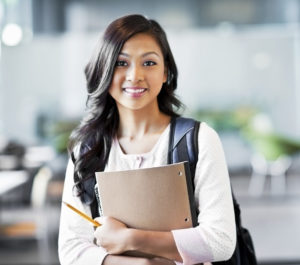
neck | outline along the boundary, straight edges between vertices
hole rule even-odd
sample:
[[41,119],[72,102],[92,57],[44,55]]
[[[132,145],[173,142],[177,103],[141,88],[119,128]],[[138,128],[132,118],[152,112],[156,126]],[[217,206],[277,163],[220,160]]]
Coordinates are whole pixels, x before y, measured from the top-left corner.
[[125,109],[119,110],[120,124],[118,132],[118,138],[123,138],[136,139],[140,139],[147,134],[151,134],[162,133],[162,132],[170,122],[170,117],[163,113],[158,109],[153,110],[153,108],[150,113],[149,110],[131,110]]

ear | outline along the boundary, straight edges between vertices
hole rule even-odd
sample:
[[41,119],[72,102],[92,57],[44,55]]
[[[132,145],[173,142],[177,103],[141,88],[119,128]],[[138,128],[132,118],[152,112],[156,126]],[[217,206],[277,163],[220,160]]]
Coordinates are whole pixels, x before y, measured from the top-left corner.
[[163,83],[166,83],[168,79],[168,69],[169,68],[165,67],[164,72]]

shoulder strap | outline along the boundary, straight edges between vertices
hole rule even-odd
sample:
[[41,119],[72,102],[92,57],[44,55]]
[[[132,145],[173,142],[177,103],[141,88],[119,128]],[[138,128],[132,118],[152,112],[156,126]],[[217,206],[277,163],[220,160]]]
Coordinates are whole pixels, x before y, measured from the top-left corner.
[[[169,144],[168,159],[168,164],[185,161],[188,161],[190,165],[190,170],[192,178],[193,178],[195,174],[195,170],[198,159],[198,134],[201,122],[192,119],[180,117],[178,118],[172,118],[171,123]],[[236,222],[237,226],[241,227],[240,211],[240,207],[235,197],[233,191],[232,194],[233,200]]]
[[[171,123],[169,144],[168,159],[168,164],[179,162],[187,161],[189,162],[191,177],[193,178],[195,174],[196,165],[198,160],[198,133],[200,125],[200,122],[190,119],[180,117],[178,118],[172,118]],[[240,214],[240,208],[232,190],[232,195],[234,208],[236,225],[237,233],[237,242],[235,250],[231,258],[227,261],[213,262],[213,264],[223,265],[242,264],[251,264],[255,265],[257,264],[254,247],[252,241],[251,236],[248,230],[242,227],[241,219]]]
[[[94,189],[96,182],[95,178],[89,178],[82,183],[83,189],[84,187],[85,192],[82,196],[81,200],[82,200],[87,203],[90,207],[91,211],[91,214],[93,218],[99,217],[98,203],[97,202],[95,194]],[[74,152],[71,152],[70,156],[73,163],[75,166],[76,158]],[[104,165],[102,165],[102,170],[104,170]]]
[[179,162],[188,161],[190,166],[190,170],[192,178],[194,177],[195,173],[196,166],[198,159],[198,135],[200,124],[200,122],[193,119],[187,118],[180,117],[176,118],[172,118],[171,123],[169,144],[168,157],[168,164]]
[[196,166],[198,159],[198,134],[200,122],[191,119],[179,117],[177,118],[172,118],[171,123],[169,144],[168,159],[169,164],[180,162],[189,162],[185,164],[187,186],[189,197],[192,221],[194,227],[198,224],[197,218],[198,210],[194,201],[194,178]]

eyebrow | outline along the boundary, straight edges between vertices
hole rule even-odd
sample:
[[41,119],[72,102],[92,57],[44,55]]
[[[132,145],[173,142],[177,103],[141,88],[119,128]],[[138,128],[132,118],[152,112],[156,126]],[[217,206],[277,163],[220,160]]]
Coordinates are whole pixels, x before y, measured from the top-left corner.
[[[157,55],[155,56],[160,57],[159,54],[153,51],[149,51],[151,52],[147,52],[142,55],[142,57],[145,57],[149,55]],[[130,57],[130,55],[126,53],[122,52],[118,55],[121,55],[125,57]]]

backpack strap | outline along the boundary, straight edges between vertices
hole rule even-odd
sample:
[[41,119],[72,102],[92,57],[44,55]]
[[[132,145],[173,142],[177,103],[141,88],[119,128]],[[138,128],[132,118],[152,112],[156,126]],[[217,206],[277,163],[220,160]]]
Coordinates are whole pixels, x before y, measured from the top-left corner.
[[191,208],[192,222],[194,227],[198,224],[197,217],[199,213],[194,201],[194,189],[195,191],[194,178],[195,172],[198,159],[198,135],[200,124],[198,121],[191,119],[179,117],[177,118],[173,117],[171,121],[170,136],[169,142],[168,159],[168,164],[187,161],[188,163],[185,164],[186,178],[190,204]]
[[190,172],[193,179],[195,172],[196,166],[198,159],[198,135],[200,124],[200,122],[193,119],[188,118],[178,117],[177,118],[173,117],[171,120],[170,134],[168,154],[168,164],[179,162],[188,161],[190,166]]
[[[93,219],[100,216],[99,215],[98,205],[94,191],[94,188],[96,183],[96,179],[94,178],[89,178],[84,181],[83,181],[82,185],[85,192],[82,196],[81,199],[89,205],[91,210],[91,214]],[[75,166],[76,158],[74,152],[73,153],[72,151],[70,156],[73,163]],[[104,169],[104,165],[102,165],[103,171]]]
[[[168,157],[168,164],[173,163],[187,161],[189,162],[191,177],[194,178],[196,166],[198,159],[198,133],[200,125],[200,122],[191,119],[179,117],[180,118],[172,118],[171,122]],[[213,262],[213,264],[224,265],[257,265],[257,262],[254,248],[251,236],[248,230],[242,227],[240,212],[240,207],[232,191],[233,204],[235,216],[237,236],[237,242],[235,250],[231,258],[227,261]],[[193,189],[194,187],[194,182],[192,181]]]

